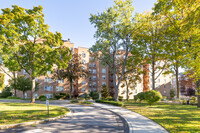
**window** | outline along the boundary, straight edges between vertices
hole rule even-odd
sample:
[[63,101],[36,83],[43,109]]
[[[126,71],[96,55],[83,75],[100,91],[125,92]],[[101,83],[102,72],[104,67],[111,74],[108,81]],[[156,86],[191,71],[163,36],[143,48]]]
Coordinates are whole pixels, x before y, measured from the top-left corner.
[[93,86],[96,87],[96,82],[93,82]]
[[90,75],[89,80],[92,80],[92,77]]
[[82,60],[82,64],[86,64],[86,60]]
[[50,75],[51,73],[51,71],[47,71],[47,75]]
[[60,79],[56,79],[56,83],[64,83],[64,79],[58,80]]
[[85,88],[80,89],[83,91],[81,92],[85,92]]
[[89,91],[92,92],[92,88],[89,88]]
[[106,82],[102,82],[102,85],[106,85]]
[[89,63],[89,67],[91,67],[91,63]]
[[104,67],[102,70],[102,73],[106,73],[106,69]]
[[70,48],[70,49],[73,54],[73,48]]
[[82,53],[82,57],[85,58],[86,57],[86,53]]
[[53,91],[53,86],[45,86],[44,89],[46,91]]
[[166,88],[165,84],[164,87],[165,88]]
[[93,67],[96,67],[96,65],[97,64],[93,63]]
[[93,91],[97,91],[97,89],[95,88],[93,88]]
[[93,86],[91,85],[93,84],[89,83],[89,87]]
[[56,86],[56,91],[64,91],[64,86]]
[[83,70],[86,70],[86,67],[82,67]]
[[164,94],[166,94],[166,91],[164,91]]
[[96,80],[96,76],[93,76],[93,80]]
[[85,85],[86,83],[86,81],[82,81],[82,83],[80,84]]
[[106,76],[104,75],[102,75],[102,79],[105,80],[106,78]]
[[26,75],[27,75],[27,74],[26,70],[23,70],[23,74]]
[[50,77],[45,77],[45,78],[44,82],[51,83],[53,82],[53,79]]
[[91,69],[89,69],[89,73],[91,73]]
[[47,99],[53,98],[53,94],[43,94],[45,95]]
[[[38,97],[38,95],[39,94],[35,93],[35,99],[39,98]],[[25,92],[25,94],[26,94],[26,93]],[[27,96],[26,97],[27,99]]]
[[82,78],[85,79],[86,77],[86,75],[82,75]]
[[90,55],[89,60],[92,60],[92,57]]
[[93,70],[93,74],[96,74],[96,70],[94,68]]

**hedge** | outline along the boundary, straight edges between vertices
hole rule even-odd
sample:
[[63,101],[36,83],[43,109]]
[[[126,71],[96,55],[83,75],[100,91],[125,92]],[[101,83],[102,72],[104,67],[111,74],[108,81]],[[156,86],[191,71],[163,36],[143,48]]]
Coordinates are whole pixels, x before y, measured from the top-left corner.
[[112,101],[104,100],[94,100],[98,103],[103,103],[117,106],[123,106],[123,102]]

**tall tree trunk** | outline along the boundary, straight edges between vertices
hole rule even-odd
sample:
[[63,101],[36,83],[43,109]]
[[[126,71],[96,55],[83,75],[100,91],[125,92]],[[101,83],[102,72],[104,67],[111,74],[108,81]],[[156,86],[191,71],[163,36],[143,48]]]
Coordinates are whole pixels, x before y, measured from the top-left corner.
[[153,54],[152,59],[152,90],[155,90],[155,56]]
[[[16,72],[13,72],[14,82],[14,86],[16,83]],[[15,93],[14,91],[15,95],[14,93],[15,97],[17,97],[16,86],[14,89]]]
[[32,77],[32,84],[31,97],[31,103],[35,103],[35,77]]
[[197,107],[200,108],[200,79],[197,81],[196,81],[197,95],[198,100]]
[[126,79],[125,83],[126,81],[126,92],[127,90],[126,97],[127,102],[129,99],[129,94],[128,96],[129,92],[129,87]]
[[25,91],[23,91],[23,99],[25,99]]
[[177,93],[177,97],[179,100],[180,97],[180,93],[179,83],[179,79],[178,75],[179,77],[179,72],[178,65],[176,63],[175,68],[176,79]]
[[72,97],[72,80],[70,80],[70,100]]

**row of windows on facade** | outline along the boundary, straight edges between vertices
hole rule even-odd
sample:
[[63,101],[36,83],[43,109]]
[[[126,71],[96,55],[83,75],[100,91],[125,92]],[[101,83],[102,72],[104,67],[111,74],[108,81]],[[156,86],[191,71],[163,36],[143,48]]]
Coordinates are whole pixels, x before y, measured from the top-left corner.
[[[160,81],[162,80],[158,79],[154,82],[156,83],[160,83]],[[151,78],[147,80],[150,82],[153,80]],[[167,80],[165,78],[164,80],[165,84]]]
[[[96,76],[92,76],[92,78],[90,75],[89,80],[93,80],[91,79],[95,80],[98,78]],[[102,80],[105,80],[106,78],[106,76],[104,75],[102,75]]]

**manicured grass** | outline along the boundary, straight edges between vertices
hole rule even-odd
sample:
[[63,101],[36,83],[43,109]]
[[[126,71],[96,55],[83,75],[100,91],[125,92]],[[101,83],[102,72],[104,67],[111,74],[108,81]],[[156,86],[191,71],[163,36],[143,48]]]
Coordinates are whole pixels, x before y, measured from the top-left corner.
[[[4,125],[17,123],[21,123],[31,121],[39,120],[48,118],[47,112],[47,108],[46,105],[42,104],[21,103],[20,103],[0,103],[0,125]],[[54,117],[65,114],[70,111],[66,108],[57,106],[49,106],[50,112],[49,118],[50,117]]]
[[173,133],[200,133],[200,108],[195,107],[197,106],[187,105],[170,104],[164,103],[158,103],[151,106],[145,103],[140,103],[142,104],[131,102],[126,102],[124,106],[125,108],[133,111],[143,115],[149,118],[163,126],[166,129],[170,132]]

